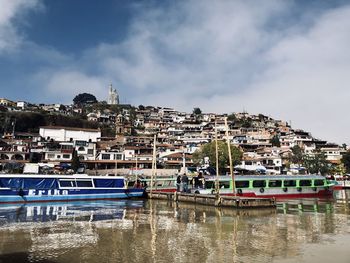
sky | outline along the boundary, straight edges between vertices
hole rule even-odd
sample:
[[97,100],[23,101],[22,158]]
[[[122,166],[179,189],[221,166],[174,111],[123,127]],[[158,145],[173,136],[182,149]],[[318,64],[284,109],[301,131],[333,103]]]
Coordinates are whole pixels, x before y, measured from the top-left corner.
[[25,101],[33,103],[59,103],[70,104],[77,94],[85,92],[95,95],[98,100],[107,100],[109,83],[113,83],[119,94],[121,103],[172,107],[177,110],[190,112],[197,106],[204,112],[227,113],[247,111],[252,114],[261,114],[290,122],[293,128],[309,131],[314,137],[332,142],[350,144],[350,119],[347,115],[350,96],[350,0],[263,0],[122,0],[0,0],[0,97],[16,101]]

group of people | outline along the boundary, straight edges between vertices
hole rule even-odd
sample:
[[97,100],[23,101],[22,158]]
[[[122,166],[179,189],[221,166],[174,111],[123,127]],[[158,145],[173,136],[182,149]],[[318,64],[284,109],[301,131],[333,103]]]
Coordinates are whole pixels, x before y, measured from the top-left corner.
[[[177,181],[176,183],[177,187],[177,191],[179,192],[181,191],[186,193],[189,192],[189,181],[190,181],[187,175],[185,174],[181,175],[183,176],[179,175],[177,177]],[[194,188],[202,188],[203,186],[203,175],[200,171],[198,174],[198,176],[192,178],[192,184]],[[182,185],[182,189],[181,187]]]

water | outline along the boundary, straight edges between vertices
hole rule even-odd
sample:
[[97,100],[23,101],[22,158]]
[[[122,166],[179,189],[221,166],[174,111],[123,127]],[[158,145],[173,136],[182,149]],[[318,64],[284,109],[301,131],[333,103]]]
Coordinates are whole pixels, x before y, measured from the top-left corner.
[[0,262],[163,262],[275,262],[280,263],[303,262],[344,262],[350,263],[350,205],[344,199],[344,191],[335,199],[321,200],[317,199],[307,200],[291,200],[278,203],[278,209],[248,210],[240,210],[222,209],[181,203],[177,205],[171,202],[155,200],[133,200],[121,201],[42,204],[18,206],[0,206]]

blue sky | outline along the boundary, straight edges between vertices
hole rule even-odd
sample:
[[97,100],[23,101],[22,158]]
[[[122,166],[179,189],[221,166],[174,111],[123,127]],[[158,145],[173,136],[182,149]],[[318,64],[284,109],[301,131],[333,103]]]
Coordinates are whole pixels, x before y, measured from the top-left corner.
[[350,62],[348,48],[350,41],[350,1],[304,0],[287,1],[273,0],[181,0],[175,1],[157,0],[103,0],[0,0],[0,97],[37,103],[71,103],[75,95],[84,92],[92,93],[100,100],[106,100],[109,82],[113,84],[120,94],[122,103],[165,106],[173,107],[178,110],[191,111],[195,107],[199,107],[205,112],[229,113],[246,110],[250,113],[262,113],[278,119],[292,121],[293,127],[308,130],[316,137],[340,143],[350,143],[348,132],[350,128],[350,120],[344,117],[350,95]]

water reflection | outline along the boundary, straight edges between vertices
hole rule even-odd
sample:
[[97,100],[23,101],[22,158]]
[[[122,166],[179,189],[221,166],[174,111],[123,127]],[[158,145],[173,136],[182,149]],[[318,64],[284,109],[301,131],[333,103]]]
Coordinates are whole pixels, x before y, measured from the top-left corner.
[[43,222],[61,220],[70,219],[68,220],[96,221],[110,219],[123,218],[126,209],[139,208],[143,207],[145,201],[141,200],[139,201],[131,200],[125,200],[121,201],[109,201],[83,202],[61,203],[42,203],[15,205],[4,205],[0,206],[0,225],[16,222]]
[[[328,248],[335,246],[337,250],[337,262],[348,262],[349,254],[345,240],[350,241],[349,210],[349,203],[338,197],[330,200],[289,200],[278,202],[278,209],[248,210],[237,210],[155,200],[133,200],[113,202],[77,203],[0,207],[0,262],[10,262],[9,257],[24,259],[12,262],[190,262],[321,262],[327,255],[322,253],[330,253]],[[315,256],[309,258],[310,253]]]

